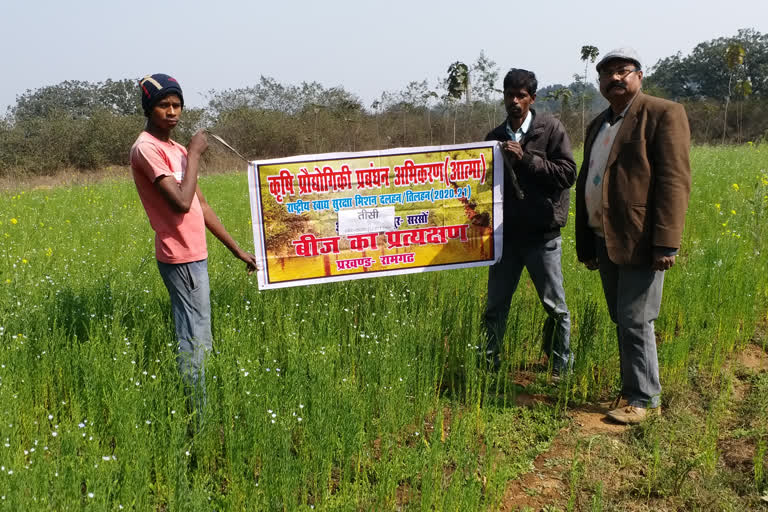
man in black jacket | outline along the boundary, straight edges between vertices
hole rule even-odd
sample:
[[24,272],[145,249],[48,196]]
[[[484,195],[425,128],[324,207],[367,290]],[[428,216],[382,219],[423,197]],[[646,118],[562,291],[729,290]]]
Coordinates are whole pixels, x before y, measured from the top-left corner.
[[567,222],[569,203],[569,189],[575,182],[576,170],[569,139],[561,122],[549,115],[536,113],[531,107],[536,98],[537,80],[533,72],[512,68],[504,78],[504,102],[508,116],[506,121],[487,135],[486,140],[499,140],[505,153],[504,216],[504,237],[502,259],[489,269],[488,298],[485,316],[488,342],[486,349],[489,362],[495,370],[500,366],[500,346],[503,340],[511,299],[517,287],[523,268],[527,269],[547,315],[543,331],[543,350],[548,356],[554,375],[562,375],[572,368],[572,356],[569,348],[570,326],[570,313],[566,305],[561,264],[562,242],[560,230]]

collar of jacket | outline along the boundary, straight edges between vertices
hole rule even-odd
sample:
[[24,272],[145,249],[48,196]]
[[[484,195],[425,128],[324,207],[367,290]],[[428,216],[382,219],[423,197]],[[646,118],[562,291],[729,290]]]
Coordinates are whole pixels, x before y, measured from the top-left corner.
[[[616,140],[621,140],[625,138],[628,131],[633,128],[637,120],[637,112],[645,101],[645,95],[642,91],[638,91],[637,95],[633,99],[624,116],[624,120],[616,136]],[[587,128],[587,136],[585,142],[585,147],[590,149],[604,121],[609,119],[613,116],[610,106],[596,117]],[[614,150],[609,157],[609,162],[615,159]],[[618,145],[614,144],[614,148]]]
[[[531,140],[539,136],[544,132],[545,128],[542,117],[537,114],[535,109],[531,107],[530,112],[532,117],[530,126],[527,132],[523,136],[520,142],[522,144],[526,143]],[[508,119],[505,119],[505,125],[508,121]]]

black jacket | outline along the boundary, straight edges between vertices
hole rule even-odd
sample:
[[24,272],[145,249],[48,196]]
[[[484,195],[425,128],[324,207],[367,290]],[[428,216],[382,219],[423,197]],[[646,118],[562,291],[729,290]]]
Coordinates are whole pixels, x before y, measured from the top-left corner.
[[[576,180],[576,166],[572,153],[569,139],[561,122],[549,114],[538,114],[531,108],[533,117],[531,125],[521,142],[524,153],[523,158],[515,164],[513,171],[505,167],[505,173],[515,172],[520,187],[526,196],[521,200],[516,197],[510,184],[510,180],[505,180],[504,193],[504,229],[505,239],[511,236],[516,242],[535,239],[551,239],[559,236],[561,228],[565,226],[568,215],[570,197],[569,190]],[[510,137],[506,133],[506,120],[486,136],[486,140],[508,141]]]

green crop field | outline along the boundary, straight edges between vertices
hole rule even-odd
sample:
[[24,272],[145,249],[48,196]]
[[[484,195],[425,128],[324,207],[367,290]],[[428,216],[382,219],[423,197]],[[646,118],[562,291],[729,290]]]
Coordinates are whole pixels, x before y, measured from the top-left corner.
[[[209,239],[215,347],[207,367],[208,407],[204,428],[193,437],[177,370],[169,301],[154,261],[153,235],[127,170],[125,180],[86,186],[4,192],[0,206],[0,511],[61,510],[493,510],[500,507],[509,481],[530,470],[533,458],[546,449],[567,421],[566,410],[579,404],[612,398],[618,388],[618,356],[614,330],[605,307],[597,273],[588,272],[576,259],[571,221],[564,232],[563,259],[567,297],[573,318],[572,343],[577,360],[571,381],[554,386],[541,364],[539,332],[545,316],[532,285],[524,278],[514,299],[505,344],[504,369],[496,376],[477,370],[476,347],[481,344],[487,268],[391,277],[263,292],[221,244]],[[696,147],[692,152],[693,188],[679,263],[667,274],[661,315],[656,326],[664,392],[685,393],[703,376],[714,382],[731,355],[753,340],[768,312],[768,146]],[[203,177],[200,186],[230,232],[245,248],[253,245],[245,172]],[[515,399],[522,391],[550,396],[547,405],[518,406]],[[514,379],[521,371],[533,376],[524,388]],[[755,479],[764,486],[763,463],[755,464]]]

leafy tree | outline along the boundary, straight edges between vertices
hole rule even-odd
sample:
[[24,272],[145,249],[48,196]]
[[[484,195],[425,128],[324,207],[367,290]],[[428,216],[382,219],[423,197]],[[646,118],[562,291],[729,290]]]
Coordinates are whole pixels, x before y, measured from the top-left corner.
[[214,118],[218,118],[222,113],[243,108],[281,112],[287,114],[296,114],[306,110],[321,107],[340,114],[363,111],[363,107],[359,99],[353,94],[348,92],[341,87],[326,88],[317,82],[303,82],[298,85],[284,85],[269,77],[261,76],[258,84],[246,88],[230,89],[219,92],[210,90],[208,107]]
[[459,100],[464,95],[468,104],[470,100],[470,94],[469,69],[467,65],[459,61],[456,61],[450,65],[447,71],[448,74],[446,86],[448,99]]
[[[467,65],[459,61],[457,61],[450,65],[447,71],[448,75],[446,83],[447,94],[446,99],[450,102],[460,99],[464,94],[468,105],[470,102],[470,86],[469,69]],[[456,143],[456,125],[458,114],[458,108],[455,104],[454,108],[453,131],[453,143]]]
[[725,100],[724,117],[723,126],[722,143],[725,143],[725,140],[727,128],[727,118],[728,108],[732,91],[732,83],[737,73],[743,66],[745,51],[742,45],[736,42],[732,42],[727,46],[725,53],[725,60],[729,73],[728,88]]
[[752,96],[759,98],[768,98],[768,36],[753,29],[740,29],[735,36],[718,38],[698,44],[690,54],[685,56],[681,53],[662,59],[653,66],[645,80],[644,87],[653,89],[669,97],[677,99],[696,99],[700,98],[721,99],[729,96],[729,81],[731,76],[726,59],[726,52],[729,46],[735,43],[744,49],[742,68],[744,79],[750,82]]
[[581,59],[585,64],[585,68],[584,75],[582,75],[582,80],[585,86],[581,96],[582,112],[581,118],[582,124],[582,128],[581,132],[583,138],[585,135],[585,109],[587,97],[587,90],[586,86],[588,78],[588,66],[590,62],[594,63],[599,53],[597,46],[586,45],[581,47]]
[[584,84],[580,81],[574,81],[568,85],[558,84],[542,87],[537,94],[536,104],[537,108],[543,111],[556,112],[563,112],[562,98],[563,92],[556,92],[561,89],[567,89],[569,92],[567,110],[570,113],[573,106],[571,101],[576,98],[586,97],[586,112],[588,117],[604,109],[607,103],[593,84]]
[[472,76],[471,83],[471,96],[476,99],[487,103],[492,101],[493,95],[502,92],[497,86],[499,74],[496,62],[489,60],[482,50],[475,63],[469,72]]
[[496,122],[497,112],[501,104],[500,97],[501,90],[497,86],[499,75],[498,69],[495,62],[490,60],[482,50],[476,61],[470,69],[472,96],[475,100],[476,106],[485,110],[488,130],[491,130]]
[[15,106],[10,109],[16,121],[20,121],[48,117],[58,112],[76,119],[85,119],[94,111],[94,94],[96,87],[89,82],[73,80],[49,86],[42,87],[34,90],[29,90],[17,97]]
[[114,80],[108,79],[103,82],[94,83],[74,80],[30,90],[17,97],[16,105],[10,109],[13,118],[18,121],[49,117],[56,113],[72,119],[88,119],[98,111],[105,110],[115,115],[132,115],[141,113],[141,100],[137,82],[130,79]]
[[573,91],[571,89],[564,87],[559,87],[546,93],[544,99],[548,101],[550,100],[559,103],[561,116],[565,116],[570,109],[570,101],[573,95]]
[[113,114],[118,115],[127,115],[142,114],[141,99],[137,80],[129,79],[123,79],[115,81],[109,79],[98,84],[94,92],[96,103]]
[[376,113],[378,121],[378,114],[382,111],[402,118],[402,132],[403,144],[406,144],[407,126],[407,119],[409,115],[425,115],[427,127],[431,142],[432,136],[432,128],[431,117],[432,103],[438,96],[436,92],[430,88],[426,80],[409,82],[403,90],[391,92],[386,91],[382,93],[379,100],[374,101],[372,107]]
[[393,92],[389,91],[383,92],[378,100],[377,99],[371,107],[375,110],[380,109],[391,112],[414,111],[426,109],[432,99],[437,97],[437,93],[431,90],[426,80],[420,81],[412,81],[407,84],[403,90]]

